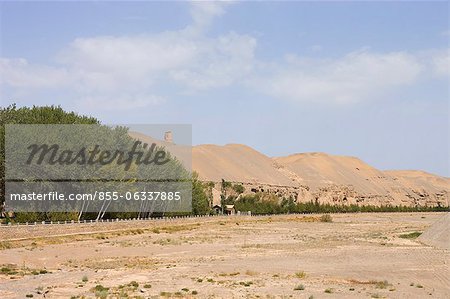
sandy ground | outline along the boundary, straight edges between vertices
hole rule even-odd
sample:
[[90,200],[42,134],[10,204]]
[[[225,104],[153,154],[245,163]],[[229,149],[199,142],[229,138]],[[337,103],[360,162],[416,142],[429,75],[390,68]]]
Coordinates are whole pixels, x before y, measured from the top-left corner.
[[422,232],[442,215],[438,213],[333,214],[333,223],[318,222],[319,215],[307,216],[300,215],[253,217],[242,216],[184,219],[172,221],[140,221],[124,223],[37,226],[31,229],[20,227],[0,227],[1,240],[0,247],[0,298],[43,298],[92,298],[99,297],[123,298],[127,296],[133,298],[181,297],[186,298],[447,298],[450,293],[449,268],[450,252],[421,244],[416,239],[399,237],[412,232]]

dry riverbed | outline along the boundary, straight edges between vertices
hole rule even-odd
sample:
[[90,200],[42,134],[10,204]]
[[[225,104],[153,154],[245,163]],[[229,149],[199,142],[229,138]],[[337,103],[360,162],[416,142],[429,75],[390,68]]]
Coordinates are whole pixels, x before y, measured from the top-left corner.
[[92,224],[40,225],[33,227],[0,227],[0,298],[126,298],[148,298],[171,297],[194,298],[447,298],[450,293],[449,270],[450,252],[420,244],[415,238],[442,215],[441,213],[389,213],[367,214],[332,214],[333,222],[320,222],[320,215],[307,216],[296,215],[253,217],[246,216],[193,218],[168,221],[158,220]]

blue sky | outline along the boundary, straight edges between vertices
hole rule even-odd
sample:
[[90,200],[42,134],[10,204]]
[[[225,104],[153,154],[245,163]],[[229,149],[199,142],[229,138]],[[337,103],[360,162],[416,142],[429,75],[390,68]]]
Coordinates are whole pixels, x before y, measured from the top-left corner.
[[334,154],[356,156],[380,169],[418,169],[449,176],[449,2],[317,2],[207,2],[101,2],[1,2],[0,93],[2,107],[14,102],[20,106],[54,104],[99,118],[103,123],[188,123],[193,125],[193,143],[244,143],[272,157],[301,152],[319,151]]

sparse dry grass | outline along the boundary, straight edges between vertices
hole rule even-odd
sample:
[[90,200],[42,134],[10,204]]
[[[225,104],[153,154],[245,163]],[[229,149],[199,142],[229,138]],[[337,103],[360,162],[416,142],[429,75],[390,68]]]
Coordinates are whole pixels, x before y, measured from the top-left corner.
[[68,260],[68,261],[65,265],[72,268],[84,268],[96,270],[103,269],[101,270],[110,269],[155,269],[160,262],[152,258],[146,257],[140,257],[134,256],[132,257],[116,257],[102,258],[88,259],[81,261]]
[[240,274],[240,272],[233,272],[229,273],[219,273],[219,276],[236,276]]
[[66,243],[93,240],[105,240],[115,238],[120,236],[137,235],[154,232],[155,233],[165,232],[170,234],[182,231],[188,231],[193,230],[199,227],[199,223],[193,223],[195,224],[181,225],[171,225],[165,224],[163,225],[159,224],[159,226],[155,228],[148,228],[150,227],[135,229],[136,228],[116,229],[112,229],[108,231],[96,232],[97,231],[89,232],[83,232],[64,235],[44,236],[31,237],[18,240],[12,240],[0,241],[0,250],[30,246],[35,247],[40,247],[48,245],[53,245]]
[[3,275],[13,277],[22,277],[28,275],[42,275],[52,273],[46,269],[34,269],[24,266],[20,267],[15,264],[2,264],[4,265],[0,265],[0,275]]

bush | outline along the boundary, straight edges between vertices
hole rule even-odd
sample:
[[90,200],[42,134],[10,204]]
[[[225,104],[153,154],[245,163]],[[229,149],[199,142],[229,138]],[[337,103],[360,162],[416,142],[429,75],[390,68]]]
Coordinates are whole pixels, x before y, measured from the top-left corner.
[[207,197],[205,184],[198,179],[198,175],[195,171],[192,176],[192,213],[196,215],[204,215],[209,214],[210,210],[210,207],[208,197]]
[[331,215],[327,214],[324,215],[323,214],[320,218],[320,221],[323,222],[333,222]]
[[400,238],[409,239],[414,239],[418,237],[423,233],[419,232],[415,231],[417,232],[413,232],[405,234],[399,235]]
[[303,284],[301,284],[297,286],[293,289],[296,290],[304,290],[305,288]]

